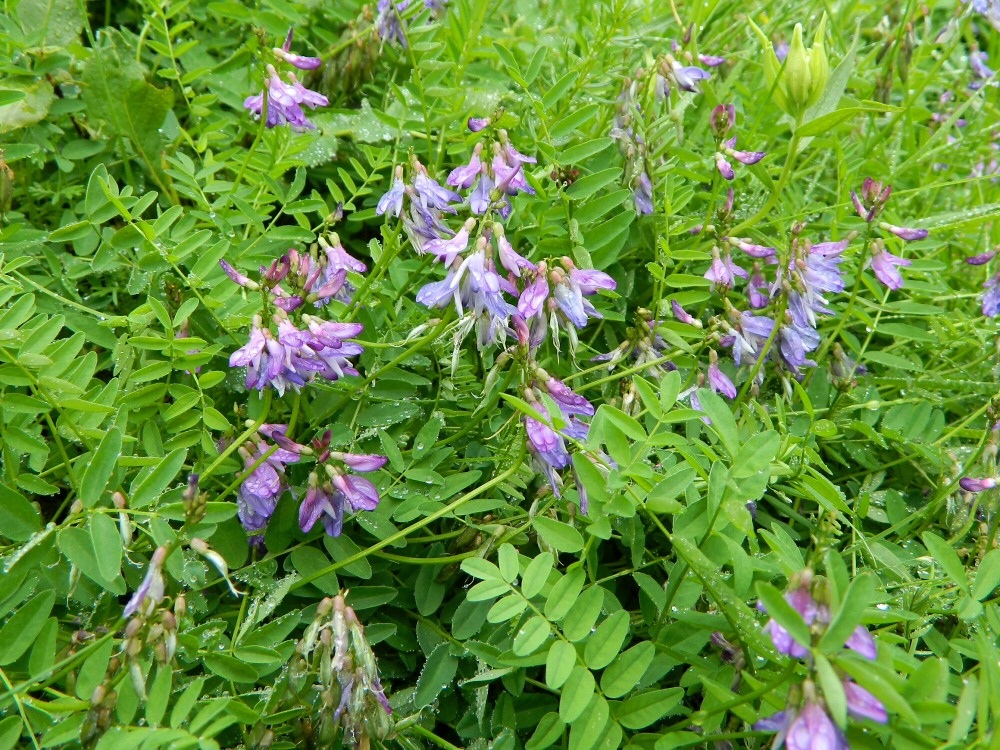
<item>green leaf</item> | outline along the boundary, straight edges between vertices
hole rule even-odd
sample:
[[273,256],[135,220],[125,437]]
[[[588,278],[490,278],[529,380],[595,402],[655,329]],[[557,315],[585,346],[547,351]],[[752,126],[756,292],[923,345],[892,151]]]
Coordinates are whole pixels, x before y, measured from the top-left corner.
[[805,123],[796,130],[797,135],[804,138],[831,133],[841,122],[864,114],[899,111],[899,108],[875,102],[871,102],[863,106],[844,107],[817,117]]
[[499,568],[494,564],[482,558],[476,557],[472,557],[463,560],[460,567],[466,573],[476,578],[483,580],[502,580],[503,577]]
[[732,411],[722,398],[707,388],[701,388],[696,392],[701,406],[701,410],[711,421],[710,428],[719,438],[730,457],[737,457],[740,445],[737,426]]
[[113,580],[120,572],[121,562],[123,550],[121,538],[117,524],[105,513],[95,513],[90,519],[90,533],[98,569],[105,580]]
[[816,654],[815,666],[823,696],[830,715],[838,725],[843,726],[847,722],[846,699],[842,682],[830,663],[822,654]]
[[16,490],[0,482],[0,536],[15,541],[26,541],[35,533],[41,529],[41,521],[38,510]]
[[208,654],[203,657],[205,667],[211,672],[226,680],[241,683],[256,683],[257,675],[256,670],[241,660],[229,655],[221,654]]
[[802,616],[784,597],[775,587],[765,581],[758,581],[756,585],[756,591],[760,600],[763,604],[768,615],[781,625],[798,644],[808,648],[811,644],[812,639],[809,629]]
[[569,750],[591,750],[601,738],[610,716],[610,711],[606,698],[596,693],[591,700],[584,714],[578,722],[573,723],[570,734]]
[[554,690],[563,686],[573,670],[577,665],[577,651],[573,645],[563,640],[557,640],[552,644],[547,655],[545,671],[545,682],[548,687]]
[[200,677],[192,682],[184,691],[177,700],[171,712],[170,721],[170,726],[176,728],[180,726],[186,722],[188,715],[200,696],[207,677]]
[[547,551],[539,554],[529,563],[522,577],[521,588],[522,593],[525,597],[530,599],[539,593],[545,585],[553,567],[553,556]]
[[641,729],[649,726],[660,719],[680,703],[684,694],[684,688],[670,688],[668,689],[644,691],[628,699],[619,706],[616,717],[620,724],[629,729]]
[[487,614],[487,620],[492,623],[500,623],[509,621],[524,612],[528,605],[527,601],[519,594],[511,594],[500,599],[492,606]]
[[161,723],[167,707],[171,691],[173,672],[169,665],[165,666],[161,665],[157,669],[157,673],[149,690],[146,705],[146,722],[153,727],[158,727]]
[[518,656],[526,656],[535,652],[547,641],[551,633],[550,625],[544,617],[536,615],[528,620],[517,632],[513,641],[513,653]]
[[537,516],[530,522],[544,542],[560,552],[573,553],[583,549],[584,543],[582,534],[572,526],[543,516]]
[[585,590],[574,602],[567,615],[563,627],[563,631],[567,638],[575,643],[589,636],[600,613],[604,603],[604,588],[595,585]]
[[142,479],[137,478],[130,490],[130,503],[133,508],[141,509],[145,507],[162,494],[164,490],[176,476],[184,464],[187,454],[187,448],[177,448],[161,459],[152,472],[147,475]]
[[551,712],[544,715],[538,723],[531,737],[525,745],[526,750],[543,750],[553,745],[562,737],[566,724],[557,713]]
[[595,117],[600,108],[598,104],[590,104],[582,107],[576,108],[557,122],[553,124],[550,130],[550,134],[553,139],[557,139],[570,134],[576,129],[591,119]]
[[517,579],[519,572],[519,564],[517,551],[511,544],[505,543],[498,548],[498,559],[500,572],[503,579],[508,583],[512,583]]
[[601,680],[601,689],[608,698],[617,698],[623,696],[635,688],[641,678],[652,662],[655,655],[655,645],[649,641],[642,641],[618,656],[603,673]]
[[414,697],[414,705],[418,708],[422,708],[432,705],[443,690],[452,684],[458,668],[458,660],[449,653],[450,645],[446,643],[441,643],[432,651],[418,677]]
[[80,496],[86,507],[94,507],[101,498],[121,453],[122,443],[122,432],[116,427],[112,427],[105,434],[88,464],[81,483]]
[[986,554],[980,563],[970,592],[975,599],[981,601],[990,596],[1000,583],[1000,550],[994,548]]
[[548,596],[543,610],[546,617],[553,622],[558,622],[563,619],[570,610],[578,598],[586,580],[586,575],[582,567],[574,567],[566,572],[564,576],[554,585]]
[[111,134],[127,137],[137,154],[158,181],[166,182],[160,165],[162,141],[159,131],[173,103],[173,94],[169,88],[157,88],[146,82],[141,66],[134,58],[130,45],[118,30],[106,27],[83,68],[83,98],[89,117],[96,121],[103,121]]
[[569,165],[580,162],[605,150],[614,142],[610,137],[602,137],[581,143],[565,149],[560,155],[560,164]]
[[623,610],[619,610],[608,617],[587,640],[584,653],[584,658],[588,667],[593,670],[602,669],[612,662],[618,654],[625,639],[629,632],[629,614]]
[[860,622],[864,611],[871,601],[875,590],[875,580],[871,573],[863,572],[852,581],[829,627],[820,640],[819,646],[823,651],[830,653],[842,647]]
[[37,47],[62,47],[77,40],[84,25],[84,20],[80,12],[80,5],[74,0],[21,0],[16,6],[16,15],[22,29]]
[[83,662],[78,672],[75,690],[77,697],[85,700],[89,700],[94,690],[104,680],[113,651],[115,645],[110,639],[99,645]]
[[0,721],[0,750],[11,750],[16,746],[21,734],[22,721],[20,716],[14,715],[6,718]]
[[921,538],[930,555],[936,563],[940,565],[946,576],[964,592],[969,593],[970,589],[964,565],[952,547],[944,539],[928,531],[922,534]]
[[20,93],[21,97],[14,101],[0,106],[0,134],[8,133],[14,130],[32,125],[46,118],[54,100],[53,86],[46,80],[40,80],[29,83],[7,80],[3,84],[8,93],[15,90]]
[[34,642],[49,616],[55,600],[55,593],[51,591],[43,591],[30,599],[15,612],[0,632],[0,666],[7,665],[20,658]]
[[571,723],[583,713],[591,701],[596,687],[596,681],[590,670],[578,665],[572,671],[561,692],[559,704],[559,715],[566,723]]

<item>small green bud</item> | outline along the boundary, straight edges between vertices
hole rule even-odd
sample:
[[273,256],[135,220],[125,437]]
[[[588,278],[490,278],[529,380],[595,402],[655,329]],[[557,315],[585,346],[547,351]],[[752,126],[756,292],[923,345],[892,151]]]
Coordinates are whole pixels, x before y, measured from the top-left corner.
[[773,100],[782,110],[796,118],[800,117],[805,110],[815,105],[821,98],[829,77],[829,65],[823,41],[825,35],[826,19],[824,15],[816,32],[812,47],[808,49],[804,46],[802,25],[796,23],[783,68],[769,38],[751,21],[751,26],[761,41],[764,51],[763,67],[768,86],[773,92]]

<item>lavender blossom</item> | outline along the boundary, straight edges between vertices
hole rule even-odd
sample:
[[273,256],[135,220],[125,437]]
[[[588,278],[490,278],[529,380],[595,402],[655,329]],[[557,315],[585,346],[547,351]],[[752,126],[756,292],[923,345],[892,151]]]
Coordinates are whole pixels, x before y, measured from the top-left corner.
[[982,478],[962,477],[959,483],[962,489],[968,492],[977,493],[992,489],[997,486],[997,480],[992,477]]
[[472,132],[480,132],[491,124],[491,118],[480,118],[470,117],[467,122],[468,129]]
[[671,300],[671,307],[674,317],[680,322],[701,328],[701,323],[688,313],[684,309],[676,300]]
[[712,261],[710,266],[703,276],[711,281],[713,288],[718,287],[729,289],[733,287],[735,277],[748,278],[749,275],[747,271],[734,263],[727,248],[721,251],[716,245],[712,247]]
[[986,252],[985,252],[978,255],[966,258],[965,261],[967,264],[975,266],[984,265],[993,259],[997,255],[997,250],[991,250]]
[[266,69],[268,74],[266,91],[258,95],[247,97],[244,102],[244,107],[259,118],[264,115],[267,127],[272,128],[285,123],[297,129],[316,129],[306,118],[301,105],[314,109],[320,106],[327,106],[329,102],[326,97],[301,85],[292,73],[287,74],[290,84],[282,81],[274,67],[269,64]]
[[[535,269],[524,274],[524,286],[518,302],[518,311],[531,329],[532,339],[541,342],[545,338],[547,327],[554,332],[561,328],[570,336],[571,351],[576,349],[576,329],[584,328],[590,318],[601,318],[601,315],[587,298],[597,293],[600,289],[613,290],[617,283],[605,273],[591,269],[578,269],[570,258],[564,257],[559,260],[562,267],[551,267],[544,261],[538,264]],[[558,338],[555,342],[558,348]]]
[[246,469],[253,469],[241,484],[237,492],[238,516],[247,532],[260,532],[265,528],[276,507],[279,498],[287,487],[284,471],[287,464],[298,462],[300,455],[297,450],[267,444],[259,435],[274,439],[276,435],[284,436],[286,425],[276,424],[264,424],[259,429],[259,434],[253,441],[239,448],[239,452],[244,461]]
[[884,724],[888,722],[888,716],[884,705],[873,695],[852,680],[845,678],[842,683],[846,699],[848,715],[857,720],[867,719]]
[[996,317],[1000,312],[1000,271],[998,273],[986,281],[983,285],[985,290],[981,302],[983,314],[988,317]]
[[377,12],[375,24],[379,38],[392,44],[406,48],[408,45],[405,30],[401,21],[401,14],[409,5],[409,0],[378,0],[376,8]]
[[878,239],[873,241],[872,256],[868,264],[872,269],[879,281],[892,290],[899,290],[903,285],[903,279],[896,267],[911,265],[911,261],[891,254],[886,250],[884,244]]
[[720,393],[728,398],[733,399],[737,397],[737,391],[735,386],[728,376],[720,370],[718,363],[716,352],[710,348],[710,362],[708,370],[708,382],[711,389],[715,392]]
[[698,93],[698,83],[711,77],[710,73],[697,66],[686,66],[668,54],[664,58],[658,72],[665,81],[667,91],[669,91],[669,83],[673,84],[680,90],[694,93]]
[[319,67],[322,63],[321,58],[301,56],[290,52],[291,45],[293,38],[294,29],[289,29],[283,46],[272,50],[276,57],[302,70],[313,70]]
[[910,241],[924,239],[929,235],[928,230],[922,229],[898,227],[884,222],[880,222],[878,227],[892,233],[906,241]]
[[[809,644],[798,643],[785,628],[772,618],[762,630],[769,634],[777,652],[796,658],[803,659],[809,654]],[[794,586],[787,591],[784,598],[799,614],[808,626],[815,622],[820,611],[820,607],[814,599],[807,584]],[[766,611],[762,603],[758,603],[758,609]]]
[[865,177],[860,196],[852,190],[850,194],[856,211],[861,218],[870,223],[881,213],[891,194],[892,190],[891,185],[883,185],[880,181],[876,181],[869,177]]
[[849,750],[849,745],[843,733],[836,725],[818,702],[807,701],[799,714],[789,723],[785,740],[788,750]]

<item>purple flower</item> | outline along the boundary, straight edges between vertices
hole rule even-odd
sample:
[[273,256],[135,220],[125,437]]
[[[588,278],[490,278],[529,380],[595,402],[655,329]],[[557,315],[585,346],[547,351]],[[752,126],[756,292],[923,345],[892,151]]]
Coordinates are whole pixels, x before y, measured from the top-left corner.
[[398,218],[402,215],[403,207],[403,201],[405,193],[405,185],[401,176],[402,168],[399,168],[393,182],[391,189],[380,198],[376,207],[376,214],[382,215],[387,213]]
[[482,150],[482,143],[476,145],[471,158],[468,164],[457,168],[453,169],[446,180],[447,184],[464,189],[470,188],[482,172],[482,163],[480,157]]
[[[249,448],[241,447],[239,451],[247,469],[254,467],[241,484],[237,493],[238,516],[245,529],[249,532],[258,532],[264,529],[275,509],[279,498],[287,487],[284,476],[284,466],[299,461],[299,453],[280,447],[274,449],[258,437],[253,443],[248,443]],[[262,425],[259,432],[267,437],[277,433],[285,434],[286,425]]]
[[996,317],[1000,312],[1000,271],[998,274],[987,280],[983,285],[985,291],[982,298],[982,311],[985,316],[990,317]]
[[722,65],[726,62],[726,57],[700,54],[698,56],[700,62],[707,67],[718,67]]
[[715,155],[716,168],[722,177],[727,180],[733,180],[735,177],[735,173],[731,165],[722,153],[718,152]]
[[737,395],[737,391],[735,386],[728,376],[723,373],[718,365],[717,356],[714,350],[710,350],[710,362],[708,370],[708,382],[711,389],[715,392],[720,393],[733,400]]
[[757,359],[763,347],[769,338],[775,325],[774,320],[765,316],[752,315],[748,310],[738,314],[735,327],[727,327],[732,339],[725,344],[732,346],[732,356],[737,367],[741,366],[746,359],[748,364],[753,364]]
[[447,239],[431,240],[424,245],[424,251],[434,255],[447,266],[451,265],[457,257],[467,249],[470,237],[470,233],[476,223],[474,219],[468,219],[458,233]]
[[299,525],[304,533],[308,533],[318,520],[322,520],[325,531],[330,537],[338,537],[342,533],[344,506],[344,496],[340,493],[335,491],[329,482],[319,483],[316,472],[311,472],[309,480],[309,485],[302,503],[299,508]]
[[293,38],[294,29],[290,28],[287,34],[283,47],[272,50],[276,57],[302,70],[312,70],[317,68],[322,64],[322,60],[317,57],[307,57],[298,55],[290,52],[291,45]]
[[395,3],[390,0],[377,0],[377,15],[375,23],[378,32],[379,38],[390,43],[404,48],[408,47],[405,31],[401,22],[400,14],[409,6],[409,0],[401,0]]
[[997,252],[996,250],[991,250],[978,255],[966,258],[965,261],[967,264],[977,266],[986,264],[996,256]]
[[[968,88],[972,90],[977,90],[983,86],[983,82],[993,77],[995,73],[986,63],[988,58],[988,54],[979,50],[975,50],[969,53],[969,65],[974,77],[981,80],[974,81],[969,84]],[[1000,8],[997,11],[997,17],[1000,21]]]
[[[534,456],[553,469],[562,469],[567,467],[571,461],[562,438],[557,432],[547,425],[531,417],[525,417],[525,426],[530,448]],[[547,420],[549,415],[544,406],[537,402],[531,405]]]
[[745,239],[735,238],[727,238],[729,243],[742,251],[752,257],[760,259],[769,258],[775,256],[776,252],[774,248],[751,243]]
[[486,213],[492,204],[492,198],[491,196],[494,185],[492,178],[487,173],[482,173],[473,191],[469,197],[469,205],[474,215],[482,215]]
[[893,255],[887,251],[881,241],[875,240],[873,244],[873,252],[869,263],[879,281],[892,290],[899,290],[903,285],[903,279],[896,267],[911,265],[911,261]]
[[767,280],[763,274],[759,263],[755,263],[747,285],[747,296],[750,306],[755,309],[760,309],[768,305],[770,301],[769,288]]
[[823,707],[817,702],[807,701],[800,713],[789,723],[785,740],[788,750],[849,750],[849,745],[841,731],[827,714]]
[[853,681],[847,678],[843,679],[843,687],[846,698],[848,715],[856,719],[869,719],[878,723],[887,723],[888,717],[885,707],[876,697]]
[[[291,83],[283,82],[272,65],[267,65],[268,76],[266,94],[267,101],[264,115],[267,127],[272,128],[282,124],[287,124],[299,129],[314,129],[314,125],[306,119],[301,105],[305,105],[312,109],[328,105],[328,98],[306,88],[299,83],[293,74],[289,73],[288,77]],[[244,107],[259,118],[263,113],[265,96],[263,92],[258,95],[248,97],[244,102]]]
[[853,190],[850,194],[856,211],[861,218],[870,223],[879,215],[890,197],[892,190],[891,185],[886,185],[867,176],[863,182],[860,198]]
[[[787,630],[772,618],[762,630],[769,634],[776,649],[780,653],[801,659],[806,657],[809,652],[808,644],[802,644],[796,641]],[[816,620],[820,610],[807,585],[799,585],[785,593],[785,599],[802,617],[806,625],[810,625]],[[764,610],[763,604],[758,604],[758,608]]]
[[633,187],[633,198],[637,213],[641,215],[648,215],[653,213],[655,208],[654,205],[652,191],[652,182],[647,172],[643,169],[638,174],[635,185]]
[[856,652],[863,657],[874,661],[877,657],[877,648],[873,637],[864,626],[859,624],[851,634],[845,643],[845,647]]
[[735,277],[748,278],[748,272],[734,263],[728,251],[724,249],[721,253],[718,247],[714,246],[712,250],[712,261],[709,269],[705,272],[704,277],[712,282],[713,286],[729,288],[733,287]]
[[220,259],[219,264],[229,278],[235,283],[254,292],[259,289],[259,285],[251,280],[246,276],[238,271],[223,259]]
[[962,477],[959,483],[962,489],[968,492],[976,493],[991,489],[995,487],[997,483],[996,479],[991,477],[985,478],[980,478]]
[[540,315],[550,291],[545,272],[538,274],[531,284],[527,285],[521,294],[517,306],[518,312],[526,321]]
[[491,118],[480,118],[470,117],[467,122],[468,129],[472,132],[479,132],[487,127],[491,124]]
[[699,81],[705,80],[711,77],[710,73],[696,66],[685,66],[668,54],[665,60],[666,64],[662,70],[666,78],[671,81],[681,90],[695,93],[699,92],[698,85]]
[[510,242],[506,239],[504,231],[500,225],[496,225],[495,229],[497,246],[501,265],[517,278],[520,278],[522,270],[526,269],[532,271],[536,270],[536,266],[516,252]]
[[928,230],[911,228],[905,228],[892,225],[885,222],[880,222],[879,227],[892,233],[906,241],[920,240],[925,238],[929,235]]
[[671,306],[674,317],[680,322],[690,325],[698,325],[700,328],[700,322],[684,310],[682,306],[675,300],[671,300]]
[[[575,414],[589,416],[593,416],[595,412],[593,405],[584,398],[572,391],[564,382],[548,375],[541,383],[543,388],[559,405],[561,411],[566,414]],[[541,372],[540,376],[545,376],[545,372]]]
[[415,165],[416,173],[413,183],[413,191],[416,198],[424,207],[452,213],[457,212],[452,204],[462,203],[462,199],[459,194],[442,186],[428,174],[423,166],[418,161]]
[[168,549],[164,546],[160,546],[153,553],[144,579],[123,610],[122,616],[127,619],[137,613],[141,613],[145,617],[150,616],[164,599],[165,593],[165,586],[162,574],[162,567],[166,559]]
[[387,457],[373,454],[360,454],[338,453],[333,456],[342,461],[350,468],[355,471],[366,472],[370,472],[375,471],[383,467],[387,461]]

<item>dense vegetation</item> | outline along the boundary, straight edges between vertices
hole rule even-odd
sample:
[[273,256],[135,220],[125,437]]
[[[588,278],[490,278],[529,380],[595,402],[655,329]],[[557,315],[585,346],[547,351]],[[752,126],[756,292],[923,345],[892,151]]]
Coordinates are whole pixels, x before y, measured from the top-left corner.
[[362,747],[607,750],[630,748],[993,748],[1000,742],[1000,558],[998,528],[1000,201],[1000,2],[734,2],[404,0],[219,2],[6,0],[0,29],[0,748],[289,748]]

